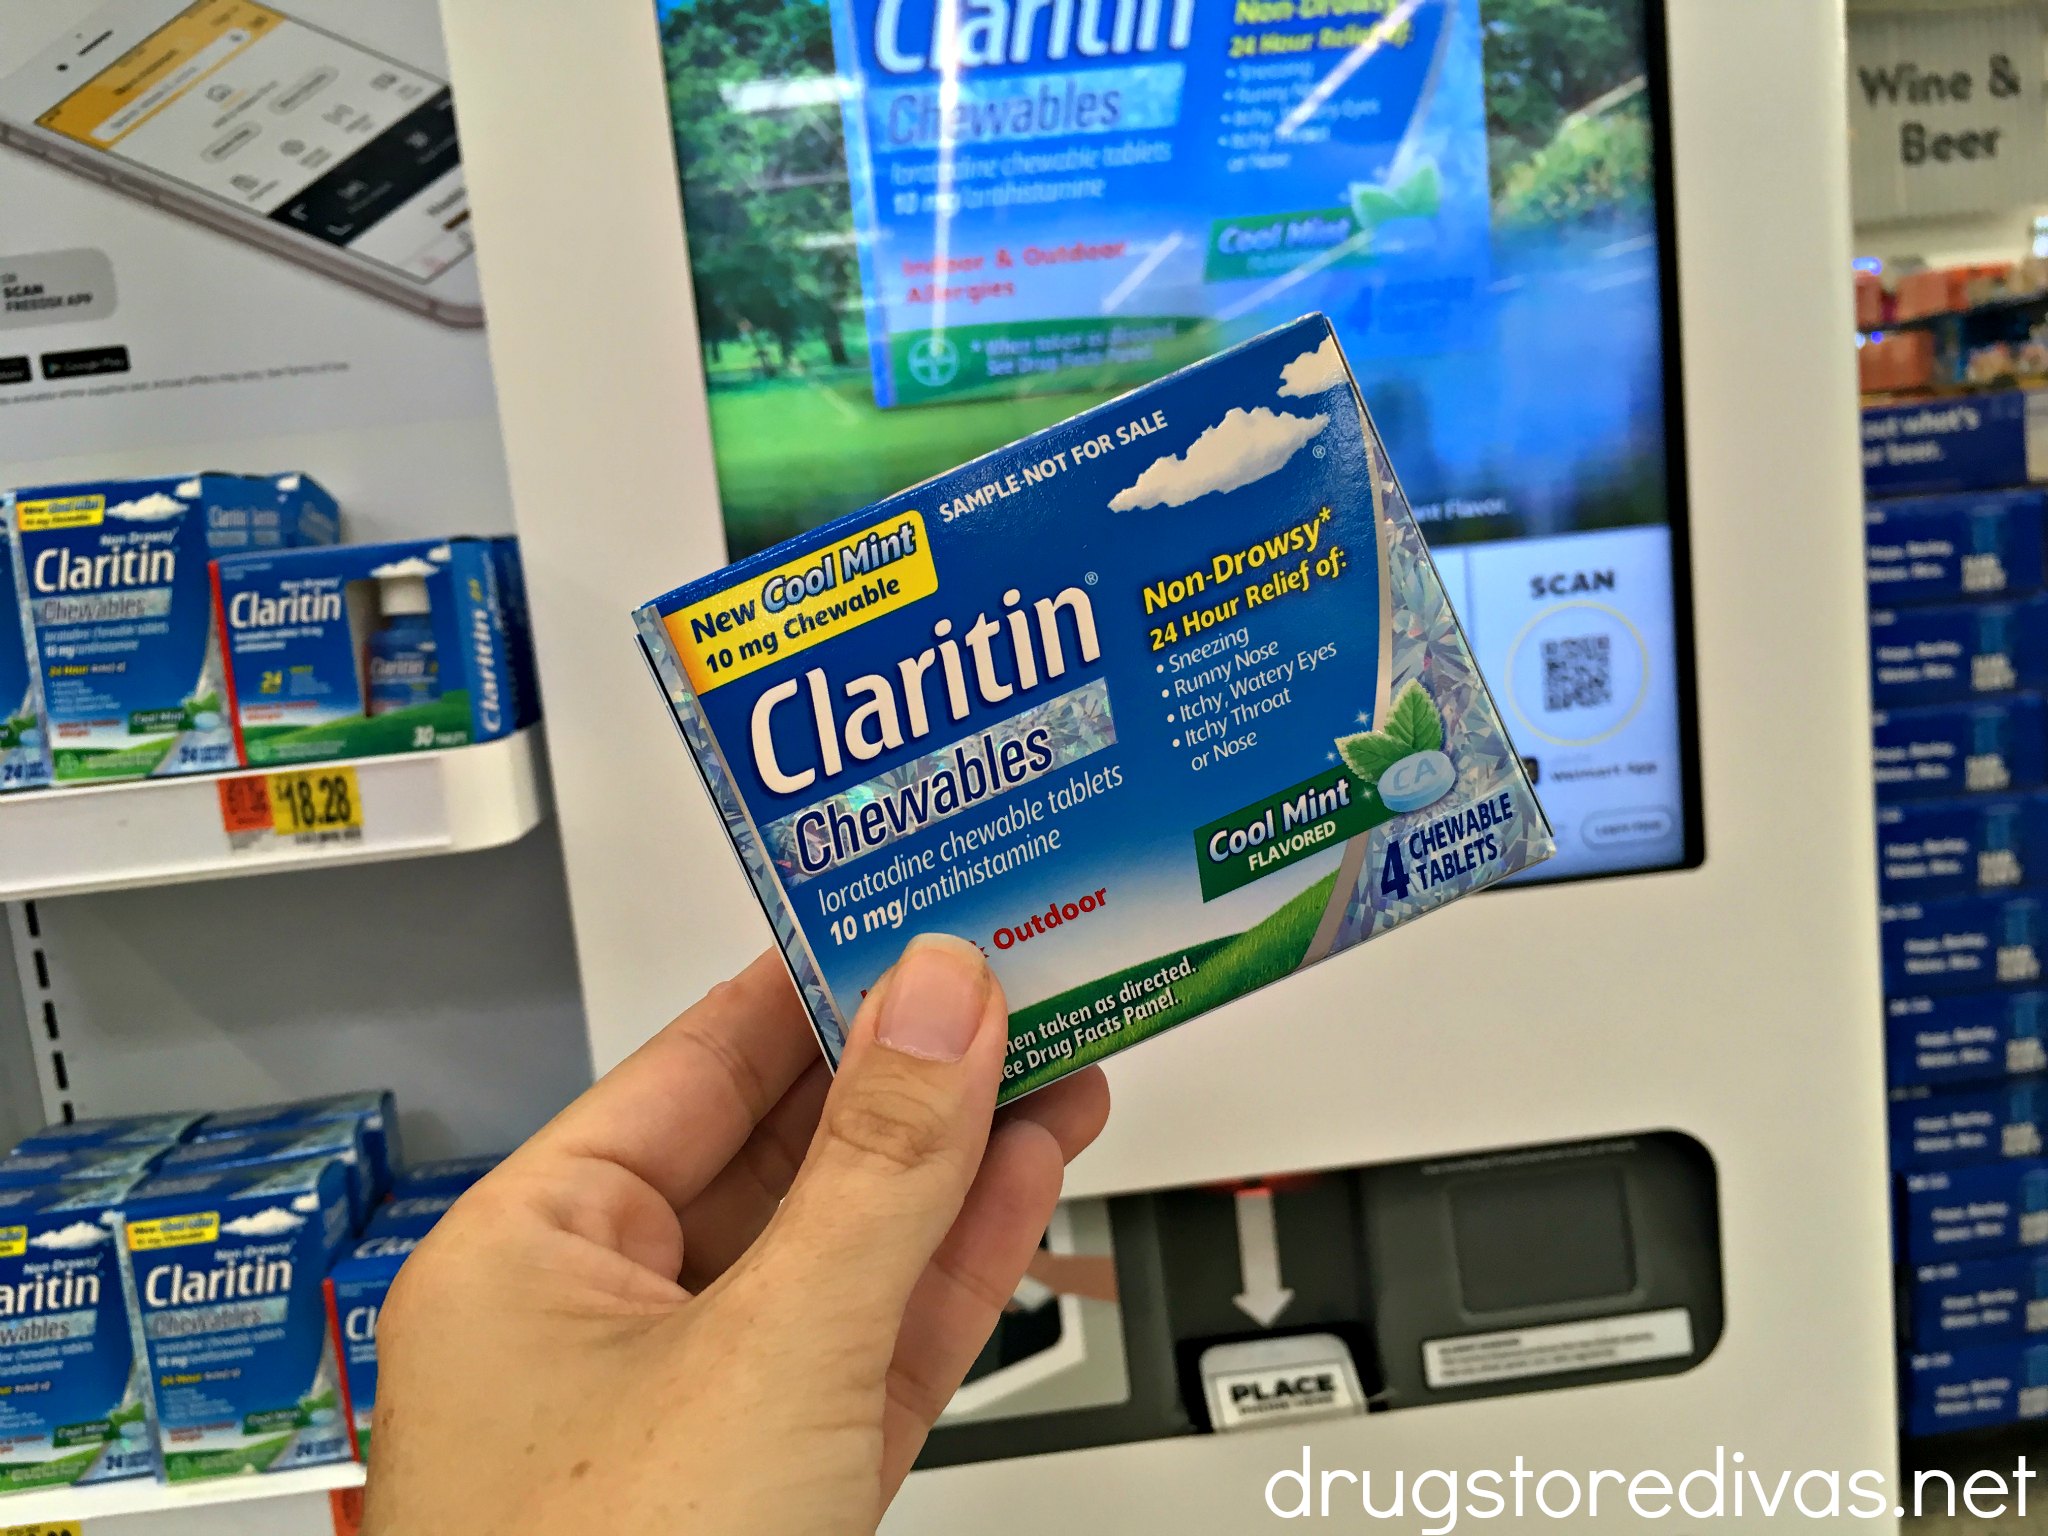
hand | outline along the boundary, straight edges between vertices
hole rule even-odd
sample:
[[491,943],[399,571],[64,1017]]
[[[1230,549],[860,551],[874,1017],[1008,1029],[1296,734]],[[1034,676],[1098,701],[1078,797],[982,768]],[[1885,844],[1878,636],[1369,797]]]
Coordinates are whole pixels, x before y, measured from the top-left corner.
[[510,1536],[518,1532],[601,1531],[610,1536],[831,1536],[872,1532],[1031,1260],[1059,1196],[1065,1164],[1097,1136],[1109,1111],[1106,1084],[1093,1068],[1028,1098],[994,1121],[1009,1009],[978,948],[934,935],[916,939],[860,1007],[837,1080],[830,1080],[786,973],[771,952],[705,998],[594,1087],[458,1202],[404,1266],[379,1319],[380,1382],[365,1529],[372,1536]]

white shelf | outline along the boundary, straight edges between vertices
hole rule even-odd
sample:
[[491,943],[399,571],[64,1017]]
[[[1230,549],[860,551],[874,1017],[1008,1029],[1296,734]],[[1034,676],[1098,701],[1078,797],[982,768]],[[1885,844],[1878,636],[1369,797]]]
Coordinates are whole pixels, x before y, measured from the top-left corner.
[[491,742],[456,749],[351,760],[361,799],[361,828],[345,840],[314,842],[274,836],[231,838],[223,822],[221,784],[265,774],[241,773],[26,792],[0,798],[0,902],[213,879],[317,866],[345,865],[491,848],[518,840],[545,815],[537,727]]
[[177,1514],[223,1505],[300,1496],[319,1496],[333,1490],[360,1486],[366,1477],[362,1465],[346,1462],[294,1471],[224,1478],[207,1482],[167,1486],[148,1478],[133,1479],[82,1489],[60,1489],[0,1497],[0,1532],[13,1527],[81,1522],[94,1531],[93,1521],[133,1515]]

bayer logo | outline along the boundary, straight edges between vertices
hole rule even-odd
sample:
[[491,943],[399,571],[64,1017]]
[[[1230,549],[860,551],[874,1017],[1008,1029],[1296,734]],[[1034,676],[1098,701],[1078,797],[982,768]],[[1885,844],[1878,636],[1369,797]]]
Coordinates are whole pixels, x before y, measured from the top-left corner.
[[929,389],[940,388],[952,382],[957,375],[960,363],[958,349],[942,334],[933,334],[913,342],[908,352],[907,365],[912,378],[920,385]]

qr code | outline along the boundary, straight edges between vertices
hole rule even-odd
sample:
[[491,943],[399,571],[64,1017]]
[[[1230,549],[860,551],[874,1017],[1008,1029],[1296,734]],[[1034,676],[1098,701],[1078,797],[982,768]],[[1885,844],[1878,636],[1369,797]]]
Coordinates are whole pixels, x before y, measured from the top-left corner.
[[1542,643],[1546,711],[1593,708],[1610,703],[1613,697],[1611,666],[1611,636],[1603,635],[1551,639]]

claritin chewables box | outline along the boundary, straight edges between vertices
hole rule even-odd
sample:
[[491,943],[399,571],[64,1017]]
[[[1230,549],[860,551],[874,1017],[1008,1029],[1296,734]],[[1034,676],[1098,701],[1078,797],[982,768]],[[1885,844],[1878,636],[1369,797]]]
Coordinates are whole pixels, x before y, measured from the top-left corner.
[[1549,857],[1552,835],[1477,669],[1326,319],[1310,316],[649,603],[635,617],[646,651],[834,1062],[861,997],[916,931],[945,930],[980,943],[1013,1005],[1003,1096],[1010,1099]]

